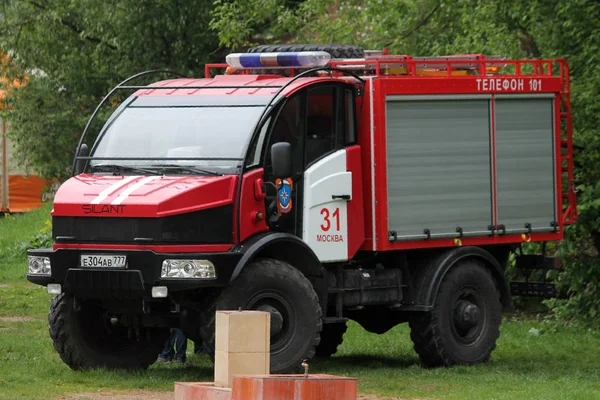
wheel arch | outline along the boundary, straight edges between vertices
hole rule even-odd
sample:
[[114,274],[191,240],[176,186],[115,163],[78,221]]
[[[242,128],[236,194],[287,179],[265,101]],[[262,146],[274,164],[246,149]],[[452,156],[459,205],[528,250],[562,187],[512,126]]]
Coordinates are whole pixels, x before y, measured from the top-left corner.
[[240,247],[244,253],[242,257],[237,264],[230,279],[232,281],[237,278],[244,268],[254,260],[258,258],[272,258],[286,262],[296,268],[308,278],[322,278],[324,275],[324,270],[318,258],[311,248],[303,241],[296,236],[286,233],[271,232],[257,235],[256,235],[243,242]]
[[421,268],[420,271],[415,278],[416,286],[415,294],[413,298],[415,304],[420,311],[429,311],[434,305],[441,284],[444,278],[451,268],[460,262],[471,259],[476,260],[483,264],[491,273],[501,297],[501,303],[504,309],[510,309],[512,306],[509,284],[506,278],[504,269],[496,257],[489,252],[479,247],[471,246],[467,246],[448,250],[430,258],[425,268]]

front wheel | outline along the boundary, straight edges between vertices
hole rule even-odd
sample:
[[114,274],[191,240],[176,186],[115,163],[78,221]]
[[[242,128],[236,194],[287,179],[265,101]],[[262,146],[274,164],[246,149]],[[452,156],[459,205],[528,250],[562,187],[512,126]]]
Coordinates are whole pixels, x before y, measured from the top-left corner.
[[136,330],[118,325],[113,325],[100,305],[90,302],[82,302],[76,305],[74,298],[63,293],[52,299],[49,316],[49,331],[55,348],[61,358],[71,369],[76,370],[91,368],[123,369],[144,369],[151,365],[156,359],[168,337],[168,329],[140,328]]
[[225,288],[215,300],[206,309],[201,331],[207,353],[214,359],[215,345],[215,310],[257,310],[269,312],[271,316],[271,332],[270,343],[271,359],[270,364],[271,373],[294,373],[300,369],[302,360],[314,358],[316,347],[319,343],[322,326],[322,312],[317,295],[308,279],[294,267],[282,261],[271,259],[261,259],[253,262],[244,269],[238,278]]
[[422,363],[429,367],[476,364],[487,361],[495,348],[501,321],[501,305],[499,292],[491,275],[485,267],[474,261],[467,261],[454,266],[443,279],[432,311],[413,315],[410,320],[411,338]]

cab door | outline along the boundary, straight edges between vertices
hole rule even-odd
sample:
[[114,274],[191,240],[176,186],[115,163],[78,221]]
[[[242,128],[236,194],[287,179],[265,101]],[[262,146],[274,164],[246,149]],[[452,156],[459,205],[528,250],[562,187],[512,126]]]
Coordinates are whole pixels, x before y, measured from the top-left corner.
[[304,176],[304,184],[303,231],[302,236],[322,262],[343,261],[348,259],[348,202],[352,200],[352,172],[347,170],[346,157],[346,150],[339,150],[322,158],[307,169]]
[[[275,143],[282,142],[290,143],[292,151],[292,176],[285,180],[290,184],[283,190],[277,193],[275,184],[267,187],[266,209],[270,210],[268,222],[270,229],[293,234],[302,238],[313,250],[321,262],[343,261],[352,258],[364,240],[364,234],[360,148],[356,142],[355,100],[353,87],[340,83],[328,83],[309,87],[291,96],[282,106],[265,141],[265,182],[277,182],[271,171],[270,147]],[[277,211],[274,207],[278,196],[282,196]],[[283,198],[290,199],[286,207],[281,207]]]
[[321,262],[345,261],[353,256],[357,248],[356,244],[364,240],[360,154],[360,148],[355,145],[354,90],[341,85],[316,87],[308,90],[307,97],[306,130],[306,166],[303,183],[303,223],[302,238],[313,250]]

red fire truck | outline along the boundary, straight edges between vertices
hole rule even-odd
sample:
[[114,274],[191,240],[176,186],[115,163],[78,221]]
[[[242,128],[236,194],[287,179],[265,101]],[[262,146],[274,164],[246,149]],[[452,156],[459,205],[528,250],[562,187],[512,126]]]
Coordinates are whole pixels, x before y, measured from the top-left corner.
[[[139,74],[114,87],[91,117],[77,149],[72,176],[57,191],[52,212],[54,248],[28,251],[28,279],[54,293],[49,316],[50,334],[59,355],[73,370],[91,367],[148,367],[156,358],[171,328],[180,328],[189,338],[201,342],[214,358],[215,309],[257,309],[271,313],[271,370],[278,373],[294,371],[304,359],[335,354],[350,318],[370,332],[382,334],[398,324],[408,322],[415,348],[425,366],[444,366],[485,362],[495,347],[503,309],[511,305],[511,295],[553,296],[553,285],[543,282],[507,282],[505,271],[511,253],[516,255],[516,266],[531,269],[557,268],[558,260],[546,254],[526,255],[520,250],[523,243],[562,240],[565,225],[576,221],[568,64],[563,60],[513,60],[475,55],[424,58],[365,51],[355,46],[293,45],[261,46],[227,57],[227,64],[207,65],[205,79],[178,76],[139,87],[130,83],[148,73]],[[102,105],[124,90],[132,94],[118,106],[96,136],[86,134]]]

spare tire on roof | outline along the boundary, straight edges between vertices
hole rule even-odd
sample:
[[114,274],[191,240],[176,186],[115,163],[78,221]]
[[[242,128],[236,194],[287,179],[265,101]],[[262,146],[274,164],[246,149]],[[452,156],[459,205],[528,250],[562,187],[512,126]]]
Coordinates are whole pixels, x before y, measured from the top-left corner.
[[323,51],[329,53],[334,59],[349,59],[364,58],[364,49],[358,46],[350,45],[326,44],[279,44],[275,45],[261,45],[249,48],[246,52],[251,53],[282,52],[318,51]]

